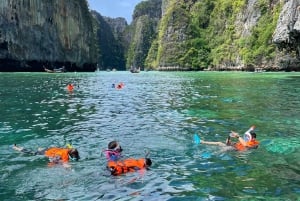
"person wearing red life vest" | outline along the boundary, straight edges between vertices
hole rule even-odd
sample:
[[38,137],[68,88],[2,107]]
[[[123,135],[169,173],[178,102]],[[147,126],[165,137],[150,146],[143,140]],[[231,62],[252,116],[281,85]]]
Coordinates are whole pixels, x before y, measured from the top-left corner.
[[116,161],[111,161],[113,160],[108,161],[107,166],[108,169],[111,173],[111,175],[116,176],[127,173],[142,170],[148,169],[152,164],[152,162],[150,158],[139,158],[141,159],[128,158],[128,159]]
[[[220,142],[212,142],[201,140],[200,144],[216,145],[226,147],[224,146],[229,146],[233,149],[237,150],[238,151],[244,151],[250,149],[258,148],[259,144],[259,141],[256,140],[256,133],[254,132],[255,126],[251,126],[249,130],[245,132],[244,137],[243,139],[238,133],[237,133],[233,131],[232,130],[226,141],[226,143]],[[238,140],[238,142],[233,143],[232,141],[231,143],[231,137],[239,139]]]
[[79,160],[79,154],[77,150],[78,149],[70,148],[61,148],[53,147],[51,148],[47,148],[49,149],[45,150],[44,155],[49,158],[52,162],[67,162],[71,159]]
[[123,155],[121,155],[123,150],[119,142],[114,140],[114,141],[109,142],[108,147],[108,149],[104,150],[103,151],[107,160],[107,169],[110,171],[111,175],[115,176],[131,172],[139,171],[142,172],[147,169],[152,165],[152,163],[151,159],[147,158],[147,156],[149,152],[146,154],[145,158],[141,158],[137,159],[133,158],[121,159]]
[[71,159],[75,159],[77,162],[80,158],[79,153],[77,149],[74,148],[69,145],[67,148],[63,148],[53,147],[45,149],[39,149],[38,151],[34,151],[20,147],[15,144],[14,143],[13,149],[20,152],[32,155],[43,155],[49,158],[50,162],[54,164],[55,163],[65,163],[69,161]]
[[74,90],[74,85],[70,83],[67,85],[67,89],[70,93],[71,92]]

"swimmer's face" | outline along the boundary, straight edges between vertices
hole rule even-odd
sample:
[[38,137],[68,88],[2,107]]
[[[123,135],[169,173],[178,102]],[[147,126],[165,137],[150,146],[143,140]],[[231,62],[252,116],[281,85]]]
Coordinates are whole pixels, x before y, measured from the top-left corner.
[[122,152],[123,151],[122,147],[118,144],[116,148],[114,150],[118,152]]
[[111,141],[108,145],[108,149],[111,150],[115,151],[116,152],[120,152],[118,153],[122,152],[123,149],[122,148],[120,145],[117,141]]
[[145,165],[146,167],[150,167],[152,164],[152,162],[150,158],[146,158],[145,161]]
[[80,159],[79,153],[78,153],[77,149],[71,149],[69,152],[69,156],[73,159],[77,160],[76,161]]

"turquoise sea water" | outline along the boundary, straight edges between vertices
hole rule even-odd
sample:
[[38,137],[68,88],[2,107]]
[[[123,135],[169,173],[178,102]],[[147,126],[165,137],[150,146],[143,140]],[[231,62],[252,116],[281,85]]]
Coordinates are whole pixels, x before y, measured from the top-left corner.
[[[300,73],[189,72],[142,72],[138,74],[132,74],[128,72],[101,72],[99,73],[72,73],[58,74],[36,73],[0,73],[0,201],[43,200],[192,200],[300,200]],[[100,151],[106,148],[108,142],[115,139],[119,140],[124,150],[124,157],[143,157],[148,149],[154,165],[143,177],[132,182],[140,173],[134,173],[118,177],[109,176],[105,168],[106,161]],[[79,150],[81,157],[80,162],[71,162],[72,167],[68,169],[61,166],[48,167],[47,159],[41,156],[28,156],[14,151],[11,147],[14,143],[33,149],[40,147],[63,146],[70,142]],[[224,151],[218,147],[193,144],[193,136],[196,132],[201,138],[210,141],[224,141],[231,130],[244,133],[251,125],[256,125],[257,138],[262,143],[258,149],[245,152]],[[126,86],[121,90],[112,89],[111,84],[121,82]],[[67,83],[75,83],[75,89],[72,94],[66,90]]]

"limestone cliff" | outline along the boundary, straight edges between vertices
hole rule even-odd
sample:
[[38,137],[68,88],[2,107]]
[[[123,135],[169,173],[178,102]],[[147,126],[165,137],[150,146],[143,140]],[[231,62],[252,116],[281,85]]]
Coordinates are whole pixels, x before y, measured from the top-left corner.
[[[238,70],[250,68],[254,66],[265,65],[269,64],[273,65],[271,52],[275,52],[275,48],[270,42],[272,33],[271,29],[275,29],[274,20],[275,22],[280,4],[278,1],[250,0],[248,1],[240,0],[233,1],[219,0],[163,0],[162,5],[162,16],[157,39],[152,45],[151,49],[156,49],[156,56],[151,55],[147,61],[151,68],[178,67],[183,69],[198,70],[208,68],[217,69],[234,69]],[[266,32],[260,27],[265,27],[268,32]],[[260,44],[256,44],[258,40]],[[258,48],[261,44],[261,49]]]
[[281,67],[287,69],[295,70],[299,70],[300,62],[300,0],[289,0],[291,1],[286,1],[280,14],[275,31],[273,37],[273,41],[283,53],[281,58],[279,60]]
[[92,19],[88,9],[86,0],[0,0],[0,71],[39,71],[43,70],[43,64],[50,68],[64,66],[69,70],[94,70],[96,61],[95,40],[92,24]]
[[129,26],[123,18],[112,19],[102,16],[98,13],[89,11],[86,0],[1,0],[0,5],[0,71],[42,71],[44,65],[50,68],[65,66],[68,71],[88,71],[95,70],[97,64],[100,69],[115,68],[119,70],[125,70],[132,66],[144,69],[166,69],[202,70],[208,69],[219,70],[253,70],[258,67],[268,70],[300,70],[300,36],[300,21],[300,0],[157,0],[151,0],[143,1],[137,5],[132,16],[133,20]]
[[254,68],[259,67],[269,70],[299,70],[299,39],[300,22],[299,18],[299,0],[292,0],[288,1],[278,0],[237,0],[233,1],[225,0],[162,0],[161,7],[162,14],[155,38],[152,42],[145,61],[146,68],[162,69],[169,67],[176,69],[197,70],[205,69],[224,70],[254,70]]
[[163,7],[162,11],[164,14],[161,20],[158,37],[158,41],[157,58],[156,56],[157,62],[154,62],[159,66],[181,66],[185,65],[180,63],[179,59],[184,57],[184,55],[187,51],[185,44],[190,37],[189,34],[190,28],[189,28],[191,17],[189,12],[187,12],[189,6],[188,3],[182,0],[177,1],[163,0]]
[[159,21],[161,18],[161,0],[152,0],[150,1],[143,1],[137,5],[134,11],[133,16],[133,21],[129,28],[128,37],[129,35],[129,41],[130,45],[128,50],[126,52],[127,57],[127,61],[126,65],[127,69],[131,67],[139,67],[144,70],[145,61],[152,43],[157,36],[158,26]]
[[125,39],[125,31],[128,25],[124,18],[117,18],[113,19],[108,17],[104,17],[99,13],[95,11],[91,11],[93,16],[96,21],[97,30],[96,32],[99,49],[98,53],[98,57],[97,61],[99,70],[111,69],[122,70],[126,70],[125,63],[125,49],[128,45]]
[[129,48],[124,50],[126,57],[126,67],[134,66],[147,69],[204,70],[247,70],[252,71],[256,68],[273,71],[282,70],[289,71],[293,70],[300,71],[299,53],[300,47],[300,21],[299,14],[300,0],[294,0],[213,0],[147,0],[137,5],[134,11],[132,23],[125,32],[125,37]]

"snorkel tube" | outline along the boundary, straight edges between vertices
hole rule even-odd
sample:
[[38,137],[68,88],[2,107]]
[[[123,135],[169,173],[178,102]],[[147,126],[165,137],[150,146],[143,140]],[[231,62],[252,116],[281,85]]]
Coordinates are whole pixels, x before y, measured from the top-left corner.
[[255,127],[254,125],[250,127],[249,130],[246,131],[244,135],[244,138],[245,142],[248,142],[252,140],[252,137],[251,132],[254,131]]
[[247,142],[251,141],[252,139],[252,137],[250,133],[246,132],[244,135],[244,141]]

